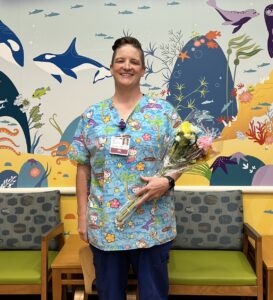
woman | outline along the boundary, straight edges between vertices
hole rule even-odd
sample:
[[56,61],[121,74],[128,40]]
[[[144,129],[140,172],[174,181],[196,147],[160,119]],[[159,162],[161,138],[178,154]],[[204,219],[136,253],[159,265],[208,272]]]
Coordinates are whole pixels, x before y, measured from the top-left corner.
[[[115,91],[113,97],[92,105],[83,113],[69,153],[70,158],[78,162],[76,181],[78,212],[78,231],[81,239],[88,241],[93,252],[97,288],[100,300],[125,300],[129,265],[131,265],[138,279],[139,294],[140,300],[151,300],[168,299],[168,277],[167,268],[168,252],[176,233],[173,199],[168,191],[174,187],[174,181],[179,176],[174,174],[164,177],[152,177],[160,167],[160,161],[166,150],[167,141],[173,139],[175,131],[173,127],[179,121],[171,116],[178,116],[175,110],[167,101],[148,97],[142,94],[140,87],[140,81],[145,72],[144,53],[138,40],[132,37],[124,37],[115,41],[110,69],[115,83]],[[131,201],[135,197],[141,197],[140,205],[121,230],[115,226],[115,216],[122,205],[127,201]]]

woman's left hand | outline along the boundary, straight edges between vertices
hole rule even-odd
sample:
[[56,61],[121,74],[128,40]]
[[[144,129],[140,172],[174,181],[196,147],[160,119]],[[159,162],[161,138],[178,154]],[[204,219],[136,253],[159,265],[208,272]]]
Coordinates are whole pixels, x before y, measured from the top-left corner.
[[152,200],[156,200],[164,195],[168,191],[169,187],[169,182],[167,178],[163,177],[147,177],[141,176],[142,180],[147,183],[143,188],[139,189],[137,193],[136,192],[135,197],[143,196],[139,202],[138,207],[142,205],[144,202]]

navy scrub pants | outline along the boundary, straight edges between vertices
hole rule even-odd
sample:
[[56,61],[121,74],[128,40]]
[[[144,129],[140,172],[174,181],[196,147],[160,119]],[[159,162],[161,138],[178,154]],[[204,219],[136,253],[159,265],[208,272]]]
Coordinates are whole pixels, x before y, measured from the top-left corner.
[[138,280],[139,298],[141,300],[168,300],[168,288],[169,284],[168,279],[168,272],[167,265],[169,256],[169,252],[172,242],[168,242],[164,244],[155,246],[150,248],[129,250],[125,251],[103,251],[98,249],[91,245],[91,249],[93,253],[93,262],[95,267],[96,279],[96,285],[99,297],[100,300],[122,300],[126,299],[126,293],[129,267],[131,266]]

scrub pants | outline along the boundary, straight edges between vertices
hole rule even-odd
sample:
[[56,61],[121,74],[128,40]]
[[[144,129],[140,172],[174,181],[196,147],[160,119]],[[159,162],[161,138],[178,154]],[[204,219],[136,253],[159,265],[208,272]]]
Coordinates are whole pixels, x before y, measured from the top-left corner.
[[168,279],[168,270],[167,265],[169,256],[169,252],[172,242],[167,242],[167,243],[149,248],[129,250],[125,251],[103,251],[98,249],[91,245],[90,246],[93,253],[93,262],[95,267],[96,279],[96,285],[99,297],[100,300],[122,300],[126,299],[126,295],[129,267],[131,266],[138,280],[139,300],[167,300],[169,284]]

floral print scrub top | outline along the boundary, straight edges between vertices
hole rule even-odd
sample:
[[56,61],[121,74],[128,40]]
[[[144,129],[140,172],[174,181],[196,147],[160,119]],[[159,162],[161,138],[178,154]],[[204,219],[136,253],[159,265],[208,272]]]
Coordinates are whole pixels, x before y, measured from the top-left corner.
[[[175,238],[176,234],[176,228],[173,198],[170,192],[156,201],[147,201],[139,208],[134,213],[126,222],[122,231],[115,226],[115,217],[117,212],[126,201],[131,201],[134,197],[134,193],[145,184],[139,176],[152,176],[159,170],[162,163],[162,159],[169,141],[174,138],[175,129],[180,123],[179,115],[170,103],[160,99],[150,98],[144,95],[140,100],[127,120],[125,129],[119,128],[120,117],[117,110],[112,104],[112,99],[104,100],[89,107],[82,115],[69,151],[69,158],[76,161],[80,164],[89,164],[91,168],[91,174],[90,193],[87,206],[88,240],[94,246],[103,250],[125,250],[150,247],[167,242]],[[124,135],[130,139],[129,152],[126,156],[109,153],[110,149],[111,137]]]

